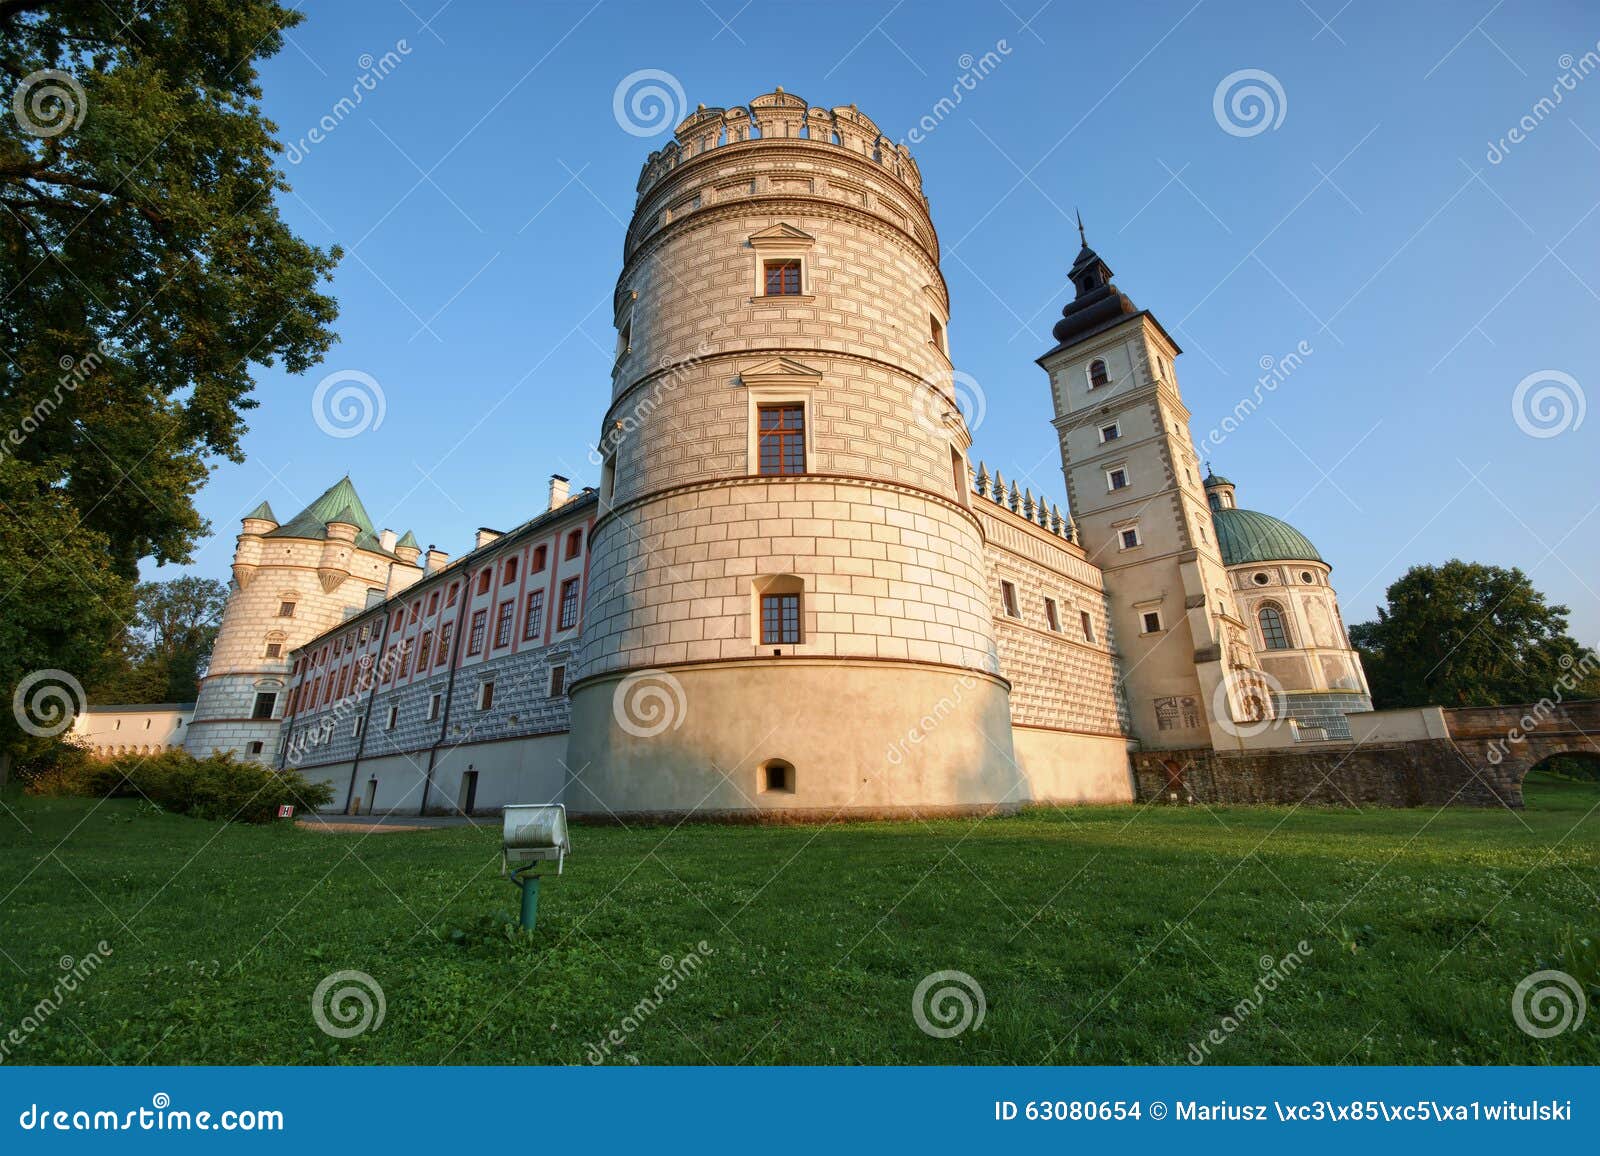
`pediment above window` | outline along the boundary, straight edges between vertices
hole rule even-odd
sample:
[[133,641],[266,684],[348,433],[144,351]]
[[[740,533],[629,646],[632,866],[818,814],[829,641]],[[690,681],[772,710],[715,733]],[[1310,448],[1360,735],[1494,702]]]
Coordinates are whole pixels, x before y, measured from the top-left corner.
[[793,250],[799,248],[808,248],[815,243],[815,237],[796,227],[787,223],[780,222],[751,234],[747,240],[752,248],[763,249]]
[[814,386],[821,382],[823,375],[821,371],[787,357],[779,356],[742,368],[739,375],[741,383],[747,387],[786,386]]

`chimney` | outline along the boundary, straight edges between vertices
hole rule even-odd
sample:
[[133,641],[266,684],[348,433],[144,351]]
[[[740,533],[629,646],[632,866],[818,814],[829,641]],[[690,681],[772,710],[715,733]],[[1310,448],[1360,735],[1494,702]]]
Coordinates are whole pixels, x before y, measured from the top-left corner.
[[548,509],[552,511],[565,504],[569,499],[569,479],[559,474],[552,474],[549,483],[549,502]]
[[430,543],[425,556],[425,571],[431,574],[443,569],[448,564],[449,556],[447,552],[436,549],[434,545]]
[[488,527],[479,527],[476,533],[474,549],[480,548],[494,541],[502,536],[502,532]]
[[390,529],[385,529],[381,532],[379,540],[381,548],[386,552],[393,552],[398,536],[396,532]]

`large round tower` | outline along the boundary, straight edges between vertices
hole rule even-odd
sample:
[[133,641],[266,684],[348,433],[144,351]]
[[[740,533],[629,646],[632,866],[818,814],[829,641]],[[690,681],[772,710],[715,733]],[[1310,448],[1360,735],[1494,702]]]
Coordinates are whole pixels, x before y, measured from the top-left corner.
[[644,165],[616,292],[617,360],[597,452],[602,466],[601,513],[594,529],[579,679],[573,686],[569,805],[575,810],[627,813],[900,812],[1007,805],[1027,795],[1012,758],[1007,683],[997,675],[980,526],[970,507],[966,427],[954,393],[947,343],[948,295],[916,163],[853,106],[821,109],[779,89],[738,108],[699,108]]

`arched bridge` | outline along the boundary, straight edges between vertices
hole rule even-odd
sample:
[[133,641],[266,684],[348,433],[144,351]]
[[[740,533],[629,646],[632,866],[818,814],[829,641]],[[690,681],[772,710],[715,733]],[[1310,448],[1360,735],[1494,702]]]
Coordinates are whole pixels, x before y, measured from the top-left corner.
[[1550,756],[1564,754],[1600,756],[1600,701],[1589,700],[1558,704],[1545,699],[1539,703],[1497,707],[1449,708],[1442,710],[1451,742],[1498,799],[1513,807],[1523,806],[1522,781],[1530,769]]

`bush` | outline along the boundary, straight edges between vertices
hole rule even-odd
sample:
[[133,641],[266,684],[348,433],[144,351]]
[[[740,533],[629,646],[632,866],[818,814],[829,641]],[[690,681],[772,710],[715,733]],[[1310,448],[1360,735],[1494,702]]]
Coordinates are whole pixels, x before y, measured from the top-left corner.
[[198,759],[179,749],[155,755],[125,755],[106,761],[64,758],[55,766],[34,776],[27,787],[31,793],[51,796],[124,797],[143,798],[168,811],[203,819],[263,823],[275,820],[279,806],[290,804],[307,811],[331,804],[334,790],[330,784],[309,782],[296,770],[277,771],[252,762],[239,762],[227,754]]

